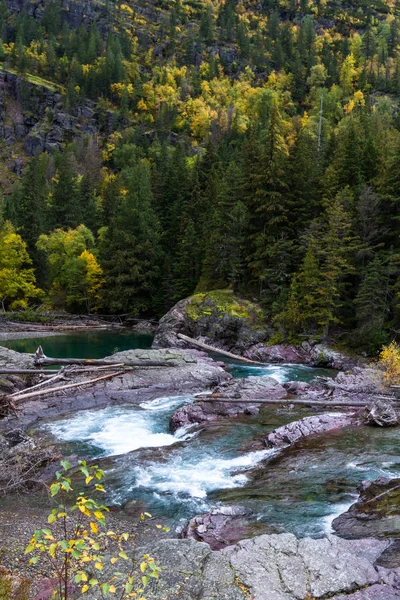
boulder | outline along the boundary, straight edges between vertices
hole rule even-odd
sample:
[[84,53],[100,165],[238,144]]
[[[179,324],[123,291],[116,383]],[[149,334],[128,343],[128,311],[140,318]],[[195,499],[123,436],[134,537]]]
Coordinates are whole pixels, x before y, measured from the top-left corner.
[[225,506],[214,509],[207,513],[195,517],[190,520],[182,532],[181,537],[191,539],[207,543],[212,550],[217,550],[233,544],[242,539],[251,537],[254,531],[254,526],[256,522],[256,516],[250,509],[240,506]]
[[270,363],[281,363],[304,364],[309,363],[309,356],[306,351],[301,348],[286,344],[271,345],[271,346],[263,343],[259,343],[249,348],[244,354],[245,357],[256,361]]
[[200,338],[207,343],[240,354],[257,342],[267,339],[270,333],[267,328],[263,311],[256,303],[236,297],[231,290],[219,290],[206,293],[197,294],[179,302],[161,319],[154,340],[153,347],[186,347],[186,343],[178,338],[176,334],[181,333],[193,338]]
[[280,427],[269,433],[267,437],[262,440],[263,445],[270,448],[279,448],[288,446],[314,435],[320,435],[334,430],[353,425],[357,422],[354,416],[341,413],[323,413],[323,414],[306,417],[300,420],[292,422],[286,425]]
[[332,524],[333,529],[342,537],[349,538],[359,538],[368,536],[381,537],[393,536],[398,538],[400,531],[400,479],[389,479],[381,477],[374,481],[363,481],[358,488],[359,498],[347,511],[336,518]]
[[390,402],[382,400],[376,400],[373,404],[368,407],[365,412],[365,417],[367,424],[376,425],[383,427],[389,427],[398,425],[400,422],[400,416],[398,411],[394,405]]

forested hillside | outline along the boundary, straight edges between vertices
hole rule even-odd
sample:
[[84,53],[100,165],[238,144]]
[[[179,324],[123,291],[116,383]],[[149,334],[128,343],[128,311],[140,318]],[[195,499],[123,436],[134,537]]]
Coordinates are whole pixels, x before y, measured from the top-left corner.
[[6,310],[49,301],[57,309],[160,316],[178,300],[198,291],[231,287],[240,295],[260,300],[276,330],[275,340],[296,339],[303,335],[336,333],[357,347],[375,348],[400,326],[400,16],[395,0],[316,1],[302,0],[227,1],[173,0],[91,3],[68,0],[39,3],[4,0],[0,7],[0,174],[3,189],[0,258],[0,298]]

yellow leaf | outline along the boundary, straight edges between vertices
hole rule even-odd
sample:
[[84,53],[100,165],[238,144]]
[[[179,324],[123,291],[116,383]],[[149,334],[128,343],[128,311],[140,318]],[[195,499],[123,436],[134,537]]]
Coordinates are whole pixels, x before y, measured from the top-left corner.
[[109,592],[114,593],[116,592],[116,587],[113,585],[111,585],[109,589]]
[[101,570],[103,569],[103,563],[102,563],[98,561],[99,562],[96,562],[94,566],[95,566],[96,569]]
[[87,581],[88,578],[87,577],[86,573],[82,572],[81,575],[82,582],[83,581]]
[[118,558],[113,557],[112,559],[111,557],[111,563],[114,564],[118,561]]
[[98,511],[94,511],[94,515],[98,520],[104,518],[104,514],[100,511],[96,510]]
[[90,526],[91,530],[94,534],[98,532],[98,525],[96,523],[92,522],[91,521]]
[[146,568],[147,568],[147,564],[146,562],[142,562],[140,565],[140,570],[141,572],[145,572]]
[[89,590],[89,587],[86,583],[82,588],[81,590],[83,594],[84,593]]

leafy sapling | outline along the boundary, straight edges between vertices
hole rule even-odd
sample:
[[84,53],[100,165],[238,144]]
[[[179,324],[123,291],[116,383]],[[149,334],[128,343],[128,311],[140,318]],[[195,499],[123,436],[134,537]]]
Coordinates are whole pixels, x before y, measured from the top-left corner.
[[[48,515],[48,527],[36,530],[24,553],[33,555],[29,562],[34,565],[44,560],[54,573],[54,586],[50,592],[50,597],[57,600],[69,600],[79,588],[82,593],[91,591],[99,593],[103,596],[112,595],[120,600],[132,598],[139,600],[145,600],[142,594],[151,579],[158,579],[160,569],[151,556],[145,554],[139,564],[127,554],[132,544],[130,533],[121,533],[106,529],[106,514],[110,509],[82,493],[78,493],[72,503],[67,501],[73,496],[72,482],[68,474],[70,467],[69,461],[61,461],[62,471],[56,472],[56,481],[50,485],[50,495],[60,503]],[[94,483],[96,492],[104,494],[105,490],[101,482],[105,473],[96,466],[88,466],[85,461],[79,461],[78,471],[83,476],[86,487]],[[141,515],[141,521],[151,517],[148,512]],[[123,573],[118,570],[118,564],[124,563]]]

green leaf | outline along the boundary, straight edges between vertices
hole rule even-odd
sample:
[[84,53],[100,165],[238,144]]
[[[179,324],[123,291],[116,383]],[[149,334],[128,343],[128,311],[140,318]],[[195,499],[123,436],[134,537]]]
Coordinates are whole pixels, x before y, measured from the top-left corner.
[[149,577],[147,576],[142,576],[142,579],[141,577],[143,587],[146,587],[149,581]]
[[50,514],[47,519],[49,524],[50,524],[54,523],[57,519],[55,515],[54,514]]
[[50,490],[51,496],[53,496],[57,495],[59,491],[61,486],[59,483],[55,483],[50,486]]
[[118,553],[119,557],[120,557],[126,560],[130,560],[129,559],[126,553],[122,551],[120,553],[119,551],[119,555]]
[[70,466],[70,463],[66,460],[64,460],[60,462],[61,466],[63,467],[65,471],[69,470]]

